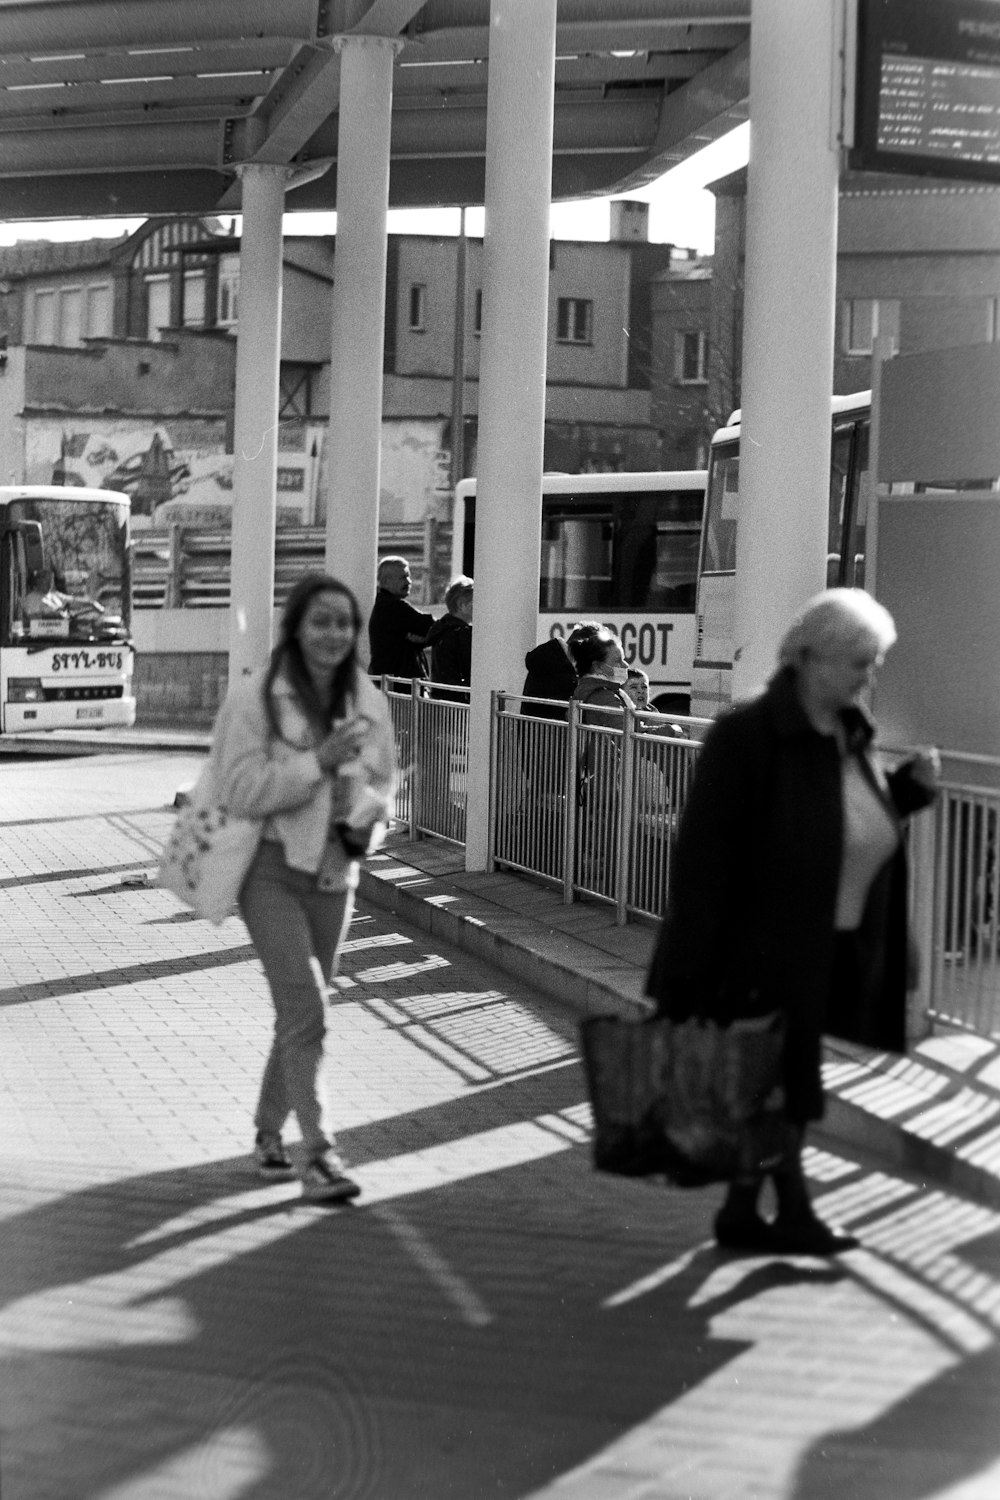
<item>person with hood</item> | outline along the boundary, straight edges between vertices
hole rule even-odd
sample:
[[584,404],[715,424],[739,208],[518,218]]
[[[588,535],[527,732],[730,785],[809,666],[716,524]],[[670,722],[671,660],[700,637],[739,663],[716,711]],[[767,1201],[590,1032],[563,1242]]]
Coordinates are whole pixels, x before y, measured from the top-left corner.
[[[472,628],[474,587],[472,578],[459,575],[450,585],[445,594],[447,613],[434,623],[427,637],[427,646],[430,650],[432,682],[469,688],[471,680]],[[435,692],[435,697],[467,702],[467,695]]]
[[[522,697],[556,699],[568,704],[579,677],[576,655],[577,645],[603,629],[597,621],[585,621],[576,625],[567,637],[553,636],[527,653],[525,659],[527,674],[522,690]],[[525,705],[520,711],[530,717],[566,720],[566,711],[553,704]]]

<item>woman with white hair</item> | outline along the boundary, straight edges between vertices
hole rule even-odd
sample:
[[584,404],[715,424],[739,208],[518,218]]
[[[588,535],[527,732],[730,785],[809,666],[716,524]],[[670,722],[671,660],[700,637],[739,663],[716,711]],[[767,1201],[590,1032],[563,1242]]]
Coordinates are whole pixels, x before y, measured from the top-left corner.
[[772,1221],[760,1215],[763,1171],[731,1183],[714,1225],[719,1246],[743,1252],[834,1254],[857,1243],[826,1225],[812,1208],[800,1157],[806,1125],[822,1116],[821,1045],[824,1032],[879,1049],[905,1050],[906,995],[910,976],[902,818],[933,801],[937,752],[922,753],[886,776],[873,750],[874,726],[860,701],[897,633],[890,614],[862,589],[826,590],[810,601],[788,630],[779,649],[779,668],[763,693],[720,716],[705,740],[681,824],[671,873],[670,900],[646,988],[662,1013],[679,1020],[698,1013],[719,1021],[779,1012],[786,1022],[783,1076],[790,1144],[781,1165],[771,1170],[777,1211]]

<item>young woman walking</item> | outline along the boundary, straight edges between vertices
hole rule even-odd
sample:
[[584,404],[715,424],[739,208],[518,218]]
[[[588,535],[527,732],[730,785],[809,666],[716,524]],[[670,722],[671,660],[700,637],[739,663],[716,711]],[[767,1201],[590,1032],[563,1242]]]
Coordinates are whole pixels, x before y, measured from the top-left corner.
[[330,576],[317,574],[302,578],[287,599],[277,644],[265,669],[235,686],[225,701],[216,726],[219,800],[236,816],[263,820],[262,839],[240,894],[239,906],[270,986],[275,1012],[274,1037],[257,1104],[255,1155],[260,1173],[275,1180],[296,1175],[281,1135],[290,1112],[297,1116],[306,1157],[300,1172],[304,1197],[317,1202],[355,1198],[361,1189],[347,1174],[330,1126],[321,1078],[327,992],[352,912],[360,858],[379,823],[387,820],[396,782],[393,738],[386,700],[356,663],[356,647],[363,620],[351,589]]

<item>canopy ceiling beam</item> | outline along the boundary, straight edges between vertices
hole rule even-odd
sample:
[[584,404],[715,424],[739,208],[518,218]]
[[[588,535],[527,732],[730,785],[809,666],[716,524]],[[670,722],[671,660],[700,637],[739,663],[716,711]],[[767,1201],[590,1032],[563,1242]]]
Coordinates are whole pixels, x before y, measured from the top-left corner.
[[[622,52],[726,51],[742,42],[748,34],[748,24],[690,25],[665,18],[655,22],[626,20],[600,23],[560,24],[557,36],[557,59],[588,54],[606,55]],[[401,56],[404,61],[465,61],[471,59],[485,59],[488,55],[488,30],[478,28],[458,27],[440,32],[406,32],[406,48]]]
[[146,125],[136,119],[129,122],[129,129],[122,128],[122,123],[98,125],[72,132],[4,131],[1,135],[4,176],[47,176],[74,173],[202,168],[219,169],[219,129],[214,117],[203,122]]
[[[86,55],[39,58],[30,61],[5,58],[0,69],[0,93],[11,90],[42,94],[46,84],[80,85],[95,82],[111,88],[115,82],[163,76],[180,80],[209,75],[246,74],[267,74],[288,63],[298,45],[287,40],[254,38],[245,42],[235,41],[209,50],[198,48],[150,53],[147,49],[94,51]],[[0,17],[0,37],[4,27]]]
[[346,30],[352,34],[396,37],[409,25],[424,7],[426,0],[370,0],[366,13]]
[[[649,149],[656,136],[660,110],[658,99],[556,102],[554,114],[554,151],[574,154],[640,152]],[[396,109],[393,114],[391,140],[394,173],[398,162],[408,157],[430,160],[451,157],[484,157],[486,141],[486,102],[471,104],[455,100],[446,107],[435,110]],[[308,156],[337,157],[337,122],[329,119],[310,141]]]
[[121,50],[126,30],[136,49],[175,46],[208,46],[214,43],[231,43],[242,37],[314,41],[322,0],[281,0],[277,5],[266,0],[141,0],[41,0],[15,0],[0,7],[0,56],[37,57],[44,54],[90,53],[98,49]]
[[[638,53],[628,57],[602,58],[591,56],[558,59],[556,65],[556,87],[588,83],[611,88],[617,83],[672,81],[684,81],[723,54],[708,51],[696,53]],[[458,94],[466,90],[486,94],[488,66],[486,61],[461,64],[407,63],[404,55],[397,66],[394,87],[394,99],[423,93],[429,96]]]
[[749,44],[749,39],[670,94],[663,102],[659,126],[649,159],[614,190],[620,192],[634,191],[646,187],[664,173],[748,118],[749,80]]
[[[174,80],[145,80],[118,88],[107,88],[100,85],[82,85],[33,91],[28,95],[0,91],[0,121],[20,123],[25,129],[58,129],[89,128],[136,115],[140,121],[160,110],[181,119],[197,118],[208,113],[217,121],[219,113],[242,114],[253,108],[266,80],[261,76],[252,76],[242,81],[206,78],[190,79],[181,84]],[[30,110],[24,108],[29,99],[33,104]]]
[[270,92],[260,104],[254,116],[252,130],[235,131],[228,154],[231,159],[283,164],[291,160],[338,107],[340,58],[331,48],[302,47],[279,77]]

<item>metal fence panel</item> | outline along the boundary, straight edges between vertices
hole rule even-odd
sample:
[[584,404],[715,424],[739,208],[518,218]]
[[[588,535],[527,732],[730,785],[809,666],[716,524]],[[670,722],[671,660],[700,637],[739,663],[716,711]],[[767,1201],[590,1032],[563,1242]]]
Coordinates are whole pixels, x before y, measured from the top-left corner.
[[499,695],[495,714],[496,750],[492,819],[494,860],[505,867],[541,876],[548,880],[563,881],[563,854],[567,817],[571,814],[567,765],[568,728],[565,721],[519,713],[519,701]]
[[946,782],[936,810],[935,921],[930,1009],[933,1016],[984,1035],[1000,1036],[1000,880],[998,840],[1000,836],[1000,793],[989,789]]
[[666,907],[670,879],[673,844],[692,778],[699,742],[678,737],[665,726],[642,728],[634,737],[632,748],[634,763],[632,783],[632,838],[627,907],[630,913],[654,917],[661,916]]
[[[615,905],[619,920],[661,917],[669,896],[674,840],[691,784],[702,732],[712,721],[649,715],[583,715],[582,707],[498,693],[494,694],[490,801],[491,863],[561,886],[567,903],[579,896]],[[919,999],[931,1018],[990,1036],[1000,1036],[1000,759],[950,754],[950,763],[974,762],[984,785],[969,785],[945,778],[932,820],[917,819],[908,834],[914,878],[913,916],[925,969]],[[460,843],[465,837],[469,705],[433,697],[427,684],[386,684],[402,771],[396,814],[414,838],[425,832]]]

